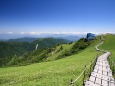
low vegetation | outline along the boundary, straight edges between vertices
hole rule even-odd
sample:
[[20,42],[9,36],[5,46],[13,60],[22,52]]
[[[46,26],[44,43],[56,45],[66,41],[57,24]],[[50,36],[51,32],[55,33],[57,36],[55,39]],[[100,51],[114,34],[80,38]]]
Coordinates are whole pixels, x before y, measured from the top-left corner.
[[85,41],[84,38],[82,38],[76,42],[74,42],[67,44],[61,44],[57,45],[52,48],[41,49],[35,50],[31,52],[30,52],[27,54],[25,54],[19,57],[20,56],[15,56],[10,60],[12,61],[10,61],[5,65],[10,66],[13,65],[11,66],[27,65],[32,63],[36,63],[46,61],[50,61],[59,59],[64,58],[68,56],[70,56],[76,54],[84,49],[92,43],[94,41]]
[[[112,61],[112,65],[110,66],[114,67],[113,66],[115,67],[115,35],[113,34],[108,34],[104,36],[104,40],[105,38],[104,43],[101,47],[100,45],[100,48],[112,53],[110,57],[110,58]],[[112,67],[113,72],[114,71],[115,71],[115,68],[114,70],[113,69]],[[114,79],[115,77],[115,73],[114,74]]]
[[[100,42],[99,37],[96,39],[98,40],[92,41],[92,43],[81,51],[77,52],[70,56],[68,56],[65,58],[51,61],[45,62],[35,63],[30,65],[15,67],[10,67],[0,68],[0,85],[3,86],[37,86],[69,86],[70,84],[70,80],[73,79],[73,80],[77,78],[83,70],[85,65],[91,64],[89,63],[96,57],[97,53],[97,52],[94,47],[96,47],[94,46]],[[113,59],[114,52],[115,52],[113,47],[110,47],[115,44],[114,40],[115,36],[113,35],[106,35],[105,41],[103,45],[99,48],[102,48],[112,52],[113,53],[112,58]],[[70,46],[65,44],[59,45],[54,47],[57,49],[56,53],[58,50],[59,49],[58,48],[63,50],[63,49],[67,48],[71,50],[76,43],[71,43]],[[82,82],[78,80],[75,84],[77,83],[81,83]],[[49,57],[50,61],[52,58],[51,56],[51,58]],[[112,42],[112,43],[109,42],[113,41]],[[60,50],[59,52],[61,52]]]
[[[0,42],[0,66],[3,66],[7,64],[7,65],[11,64],[15,64],[19,63],[22,58],[25,59],[22,57],[25,57],[25,55],[34,50],[35,50],[36,44],[38,44],[38,48],[39,50],[43,49],[50,48],[58,44],[64,43],[68,43],[70,41],[63,39],[48,38],[46,38],[40,39],[39,37],[39,39],[34,41],[30,43],[26,42],[17,42],[13,41],[5,42],[1,41],[3,42]],[[8,62],[11,61],[10,63]],[[18,59],[18,63],[17,61]]]

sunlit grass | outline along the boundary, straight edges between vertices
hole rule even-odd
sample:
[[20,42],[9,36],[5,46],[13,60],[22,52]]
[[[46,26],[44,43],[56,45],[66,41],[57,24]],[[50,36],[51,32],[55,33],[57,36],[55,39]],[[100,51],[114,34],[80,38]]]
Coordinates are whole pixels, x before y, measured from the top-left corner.
[[[69,56],[65,58],[53,61],[38,63],[25,66],[13,67],[0,68],[0,85],[3,86],[11,86],[9,85],[18,86],[68,86],[70,85],[70,81],[71,79],[75,80],[80,74],[83,70],[85,66],[86,65],[90,64],[90,63],[96,56],[97,52],[94,47],[98,42],[99,44],[99,40],[98,40],[91,45],[82,51],[75,55]],[[81,78],[74,84],[81,83],[82,79],[81,81],[82,78]]]

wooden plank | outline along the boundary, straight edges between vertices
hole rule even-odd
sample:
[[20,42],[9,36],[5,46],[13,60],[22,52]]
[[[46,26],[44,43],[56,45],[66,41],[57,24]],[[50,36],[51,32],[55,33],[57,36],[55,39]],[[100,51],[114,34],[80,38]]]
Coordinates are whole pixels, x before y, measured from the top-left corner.
[[108,81],[109,77],[104,75],[102,75],[102,79]]
[[94,86],[94,82],[88,81],[85,83],[85,86]]
[[89,80],[93,82],[95,82],[95,77],[92,76],[91,75]]
[[107,72],[103,71],[103,74],[106,75],[107,75]]
[[[114,83],[110,83],[110,85],[108,86],[115,86],[115,84]],[[113,82],[114,82],[114,81],[113,80]]]
[[112,72],[111,74],[109,71],[108,76],[111,76],[112,78]]
[[102,84],[101,81],[101,79],[97,78],[96,79],[95,83]]
[[85,86],[101,86],[101,85],[94,83],[91,81],[87,81],[85,84]]
[[100,70],[97,71],[99,72],[97,73],[102,74],[102,71]]
[[108,86],[108,82],[104,80],[102,80],[102,86]]
[[111,54],[108,52],[98,57],[96,64],[92,73],[91,74],[90,79],[89,77],[89,82],[88,80],[85,86],[115,86],[115,82],[113,77],[112,76],[112,72],[110,68],[110,66],[107,60],[107,57]]

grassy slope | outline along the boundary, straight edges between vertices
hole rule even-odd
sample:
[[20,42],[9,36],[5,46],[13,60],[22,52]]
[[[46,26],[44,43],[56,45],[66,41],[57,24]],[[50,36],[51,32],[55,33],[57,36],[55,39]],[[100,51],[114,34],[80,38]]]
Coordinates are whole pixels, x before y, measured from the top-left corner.
[[26,51],[26,53],[34,50],[35,50],[35,48],[36,44],[40,45],[38,47],[38,49],[43,48],[48,48],[49,46],[49,48],[54,46],[55,45],[63,43],[69,43],[70,41],[63,39],[59,38],[61,39],[51,38],[43,38],[35,39],[37,40],[33,39],[34,40],[36,40],[30,43],[27,42],[20,42],[25,40],[26,41],[28,41],[26,40],[30,41],[28,40],[33,38],[21,38],[19,39],[12,39],[12,41],[10,42],[0,42],[0,52],[1,50],[0,54],[0,58],[6,58],[6,60],[9,56],[11,58],[15,56],[13,55],[20,55],[18,56],[25,54]]
[[65,58],[58,60],[47,62],[38,63],[26,66],[14,67],[0,68],[0,80],[1,86],[8,86],[12,85],[19,86],[36,86],[68,86],[70,83],[70,79],[76,79],[82,71],[84,68],[84,66],[89,64],[95,57],[97,53],[94,47],[100,41],[97,41],[85,49],[81,52],[75,55],[69,56],[66,58]]
[[[54,60],[62,53],[66,50],[68,50],[69,51],[75,43],[74,41],[72,44],[64,44],[57,46],[54,52],[55,53],[51,55],[45,60],[47,61]],[[58,51],[62,45],[63,49],[64,50],[60,50],[60,51],[56,53],[56,51]]]
[[[115,56],[115,35],[111,35],[109,34],[104,37],[105,39],[104,44],[100,46],[100,48],[108,51],[112,52],[112,57]],[[115,58],[114,59],[115,61]]]
[[[105,40],[104,44],[100,46],[100,48],[108,51],[112,53],[111,58],[115,63],[115,35],[111,35],[109,34],[104,37],[105,39]],[[114,76],[115,78],[115,75]]]

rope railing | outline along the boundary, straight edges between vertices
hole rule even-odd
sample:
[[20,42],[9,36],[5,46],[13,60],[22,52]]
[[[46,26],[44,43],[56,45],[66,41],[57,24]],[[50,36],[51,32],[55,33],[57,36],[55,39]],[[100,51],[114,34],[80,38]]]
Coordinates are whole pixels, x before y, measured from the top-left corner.
[[110,67],[112,70],[112,74],[115,75],[115,63],[109,56],[108,60],[110,65]]
[[114,65],[115,65],[115,63],[109,56],[109,58]]
[[[70,86],[73,86],[76,81],[83,75],[84,75],[83,78],[83,86],[85,85],[84,81],[85,83],[85,76],[86,78],[85,73],[85,72],[88,67],[90,67],[89,76],[91,75],[91,67],[93,67],[94,70],[94,66],[95,67],[98,55],[97,55],[95,59],[87,66],[86,65],[84,69],[79,76],[73,81],[71,78],[71,81]],[[99,51],[106,53],[108,51],[101,50],[97,47],[103,44],[103,38],[101,36],[101,42],[97,45],[95,47],[96,50]],[[93,62],[95,64],[92,66]]]
[[[84,70],[83,70],[79,76],[73,81],[71,78],[71,81],[70,86],[73,86],[76,81],[80,78],[81,78],[82,74],[83,76],[83,86],[84,86],[84,82],[86,77],[85,71],[86,73],[87,68],[89,68],[90,66],[89,73],[89,77],[91,73],[91,68],[92,70],[91,66],[92,68],[93,66],[93,70],[97,60],[97,55],[96,58],[92,61],[91,62],[89,65],[85,66]],[[94,64],[94,65],[91,64],[95,63]]]

